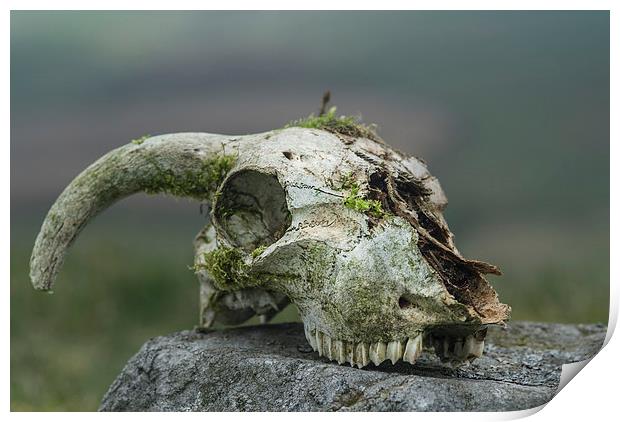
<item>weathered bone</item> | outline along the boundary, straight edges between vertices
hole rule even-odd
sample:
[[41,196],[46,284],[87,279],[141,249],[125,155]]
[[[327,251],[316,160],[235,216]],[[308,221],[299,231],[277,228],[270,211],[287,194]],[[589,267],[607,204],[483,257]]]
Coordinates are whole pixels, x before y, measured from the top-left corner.
[[30,263],[30,275],[34,288],[42,290],[52,289],[57,274],[64,260],[66,250],[89,221],[100,212],[122,198],[141,191],[148,191],[154,193],[167,192],[200,199],[206,199],[218,185],[200,184],[201,178],[211,161],[223,153],[234,153],[234,148],[225,136],[195,133],[186,133],[153,137],[141,143],[131,143],[114,150],[104,156],[78,175],[62,193],[48,212],[35,243]]
[[164,135],[132,143],[107,154],[84,171],[63,192],[48,213],[34,247],[31,263],[31,280],[36,289],[51,289],[68,247],[89,220],[118,199],[139,191],[192,197],[212,204],[211,219],[213,226],[207,226],[195,240],[195,269],[200,282],[202,326],[207,327],[216,321],[235,325],[256,314],[267,320],[291,301],[298,306],[309,344],[323,357],[360,367],[387,360],[414,363],[420,355],[424,338],[444,361],[465,362],[482,354],[485,324],[501,323],[508,317],[509,307],[500,303],[482,273],[499,273],[495,266],[463,258],[454,245],[452,235],[441,213],[448,202],[436,178],[432,177],[421,160],[400,153],[366,132],[333,133],[317,129],[290,128],[260,134],[237,137],[203,134]]

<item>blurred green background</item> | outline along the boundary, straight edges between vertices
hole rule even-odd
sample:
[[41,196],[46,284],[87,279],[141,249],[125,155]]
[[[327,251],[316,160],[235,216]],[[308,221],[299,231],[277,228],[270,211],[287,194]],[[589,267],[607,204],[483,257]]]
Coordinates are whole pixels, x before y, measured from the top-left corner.
[[[462,254],[498,264],[506,275],[491,280],[503,301],[513,306],[513,319],[568,322],[607,322],[609,291],[609,13],[605,12],[38,12],[12,12],[11,23],[11,410],[95,410],[104,392],[130,356],[150,337],[192,327],[198,322],[197,283],[188,267],[192,262],[192,238],[204,223],[198,204],[189,201],[140,195],[120,202],[86,228],[71,250],[53,296],[32,291],[28,279],[28,259],[34,239],[49,205],[75,175],[102,154],[141,135],[185,131],[243,134],[270,130],[317,110],[323,90],[331,88],[333,100],[343,114],[361,114],[365,121],[378,123],[381,136],[397,148],[425,158],[451,200],[446,214]],[[296,319],[296,311],[289,307],[276,321]]]

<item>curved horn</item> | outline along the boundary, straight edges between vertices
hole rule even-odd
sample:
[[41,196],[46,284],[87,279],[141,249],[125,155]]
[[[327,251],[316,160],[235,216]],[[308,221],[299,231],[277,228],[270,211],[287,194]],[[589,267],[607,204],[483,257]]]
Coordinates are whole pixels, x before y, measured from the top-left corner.
[[236,144],[222,135],[191,133],[156,136],[148,139],[142,138],[112,151],[102,157],[77,176],[60,195],[47,214],[36,240],[30,262],[30,275],[33,286],[40,291],[52,289],[55,278],[61,267],[67,250],[82,229],[92,218],[118,200],[141,191],[149,193],[167,193],[177,196],[191,197],[202,200],[209,199],[235,162],[235,155],[228,155],[236,150]]

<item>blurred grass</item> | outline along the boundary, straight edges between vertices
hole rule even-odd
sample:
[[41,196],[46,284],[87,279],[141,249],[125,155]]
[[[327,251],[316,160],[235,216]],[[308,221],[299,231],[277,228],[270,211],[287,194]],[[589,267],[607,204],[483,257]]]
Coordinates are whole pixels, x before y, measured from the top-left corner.
[[95,410],[107,385],[112,382],[125,360],[148,338],[171,331],[191,327],[196,320],[197,299],[196,286],[190,271],[182,271],[181,263],[191,263],[191,251],[186,239],[183,248],[173,233],[141,233],[142,239],[128,227],[126,235],[97,226],[77,242],[69,255],[53,295],[33,291],[28,281],[27,265],[34,236],[12,235],[11,254],[11,410]]
[[[12,228],[11,251],[11,411],[49,410],[95,410],[107,388],[129,358],[149,338],[184,329],[191,329],[198,321],[198,285],[192,272],[186,268],[192,263],[192,248],[193,228],[161,225],[155,222],[109,227],[107,222],[95,222],[76,242],[69,254],[53,295],[34,291],[29,284],[27,267],[37,224]],[[151,224],[157,227],[151,231]]]
[[[13,225],[11,239],[11,408],[15,411],[36,410],[95,410],[107,388],[126,362],[148,338],[193,327],[198,322],[198,301],[197,282],[188,267],[192,262],[191,241],[200,224],[168,224],[157,218],[119,223],[113,215],[93,222],[76,242],[69,254],[53,295],[33,291],[29,283],[27,267],[37,224]],[[508,261],[508,270],[504,276],[491,280],[498,291],[502,300],[513,307],[513,319],[565,322],[607,322],[609,266],[608,255],[598,256],[594,253],[588,259],[573,261],[552,259],[529,268],[512,268]],[[296,310],[289,306],[274,322],[297,319]],[[465,250],[474,249],[473,245],[465,242]]]

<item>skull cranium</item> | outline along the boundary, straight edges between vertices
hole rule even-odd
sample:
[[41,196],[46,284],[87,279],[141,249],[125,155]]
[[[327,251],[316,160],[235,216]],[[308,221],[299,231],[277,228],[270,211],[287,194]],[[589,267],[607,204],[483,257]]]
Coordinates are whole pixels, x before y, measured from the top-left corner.
[[236,325],[257,314],[267,320],[290,302],[297,306],[311,347],[328,358],[360,367],[386,360],[415,362],[425,344],[432,346],[441,359],[453,363],[465,362],[481,355],[486,326],[507,320],[510,308],[499,302],[496,293],[481,275],[500,272],[495,266],[463,258],[454,245],[452,235],[441,213],[448,202],[439,184],[421,160],[396,151],[378,139],[349,136],[322,130],[295,127],[240,137],[192,133],[157,136],[118,148],[83,171],[64,191],[49,212],[35,245],[31,261],[31,279],[37,289],[50,289],[69,245],[89,219],[118,199],[139,191],[187,196],[211,202],[211,222],[195,239],[195,268],[200,282],[201,326],[209,327],[214,321]]

